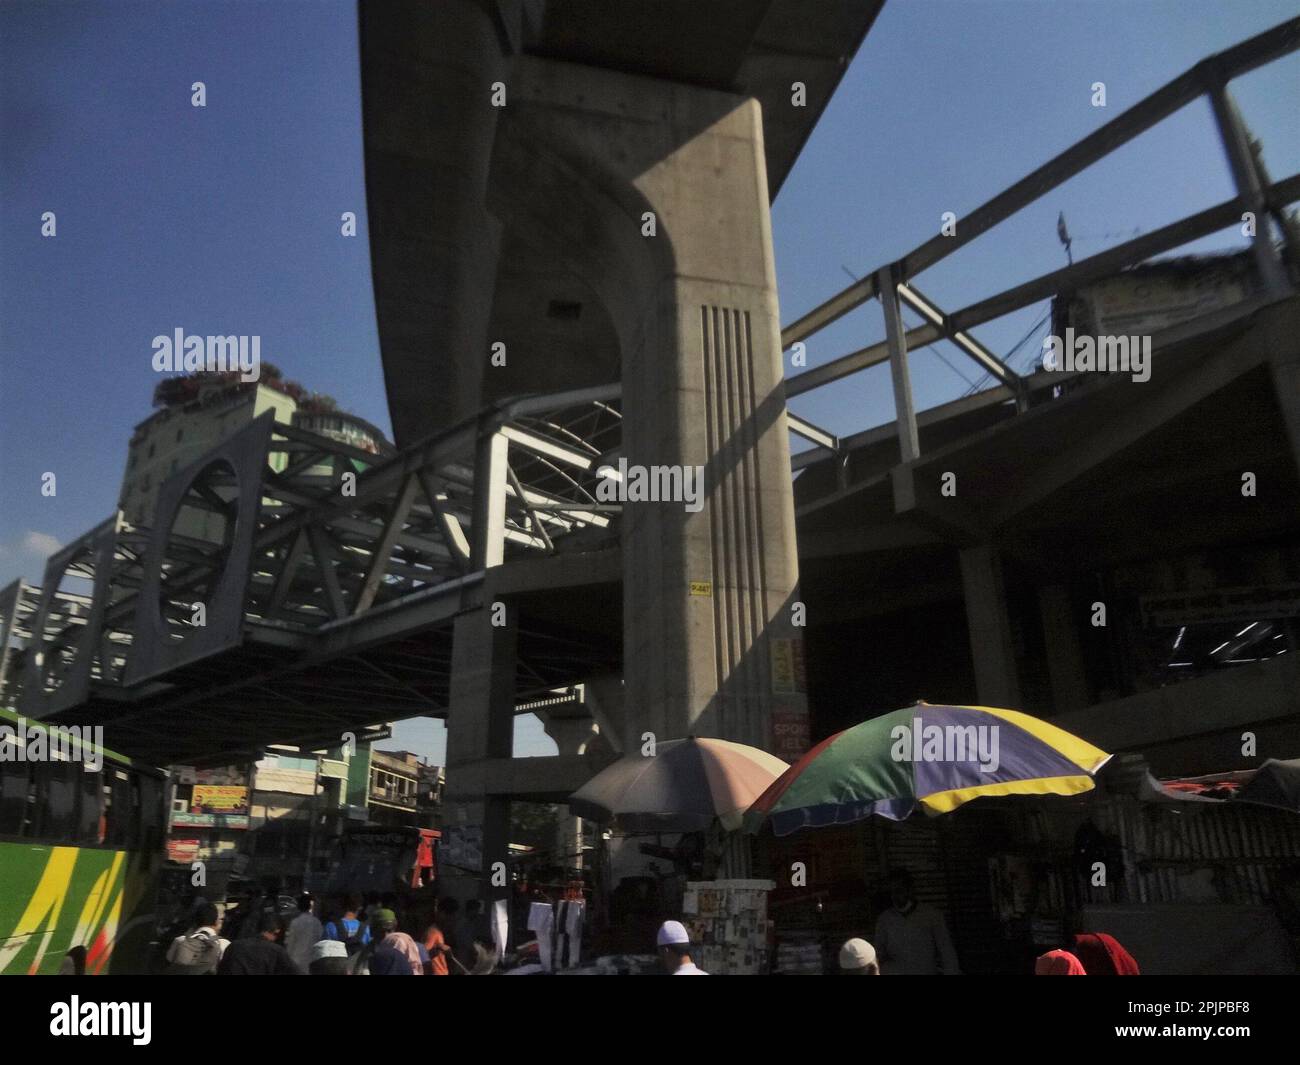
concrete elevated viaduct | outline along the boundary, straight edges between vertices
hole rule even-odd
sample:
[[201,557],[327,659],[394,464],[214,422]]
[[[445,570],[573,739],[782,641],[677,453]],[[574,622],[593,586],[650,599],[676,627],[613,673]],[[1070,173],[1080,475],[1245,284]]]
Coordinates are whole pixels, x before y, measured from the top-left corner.
[[[792,0],[650,0],[640,3],[443,0],[437,3],[362,2],[360,9],[367,190],[377,314],[391,412],[399,445],[445,428],[501,397],[621,384],[622,437],[617,456],[633,467],[702,467],[706,496],[698,513],[671,502],[628,503],[623,509],[613,583],[574,582],[571,566],[544,577],[537,561],[523,582],[550,595],[502,597],[509,624],[493,625],[489,610],[456,619],[448,710],[448,795],[464,824],[482,825],[488,851],[503,841],[509,798],[559,794],[582,783],[592,766],[575,760],[586,749],[593,709],[609,746],[619,750],[648,732],[662,738],[707,734],[770,747],[773,727],[807,731],[806,697],[779,664],[801,661],[799,629],[790,624],[798,577],[769,204],[881,6],[880,0],[845,0],[812,6]],[[522,767],[509,762],[515,697],[515,628],[558,610],[567,629],[621,632],[621,669],[588,680],[589,708],[567,727],[556,710],[547,721],[562,750],[558,760]]]

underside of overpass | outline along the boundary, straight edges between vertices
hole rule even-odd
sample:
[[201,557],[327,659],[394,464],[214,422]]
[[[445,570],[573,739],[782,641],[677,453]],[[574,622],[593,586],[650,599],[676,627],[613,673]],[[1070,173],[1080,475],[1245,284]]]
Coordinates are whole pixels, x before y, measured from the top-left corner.
[[[1024,707],[1109,750],[1144,750],[1154,768],[1172,774],[1216,771],[1239,761],[1243,730],[1253,730],[1270,751],[1300,751],[1300,704],[1293,655],[1242,665],[1197,679],[1128,694],[1114,677],[1116,617],[1100,628],[1092,622],[1092,602],[1105,601],[1113,613],[1136,612],[1137,593],[1112,575],[1208,554],[1242,566],[1248,557],[1280,558],[1279,581],[1300,537],[1300,394],[1294,369],[1300,362],[1300,299],[1236,308],[1188,336],[1171,334],[1156,346],[1151,381],[1139,384],[1110,373],[1060,384],[1061,375],[1042,370],[1028,381],[1034,404],[1022,414],[1000,388],[929,412],[921,422],[922,459],[900,464],[895,427],[883,426],[849,454],[840,473],[832,460],[809,465],[796,481],[801,577],[811,619],[807,642],[815,737],[849,726],[867,714],[923,699]],[[861,591],[851,598],[841,593],[847,583]],[[1248,473],[1256,490],[1242,491]]]
[[[635,84],[653,81],[755,101],[762,113],[762,153],[769,199],[776,196],[884,0],[834,0],[811,7],[802,0],[658,0],[613,4],[595,0],[448,0],[442,4],[388,0],[360,5],[366,176],[373,277],[391,415],[398,444],[409,444],[477,410],[486,399],[517,393],[559,391],[618,379],[620,355],[607,309],[550,233],[509,223],[491,201],[530,199],[538,189],[505,187],[489,178],[498,144],[497,121],[515,122],[528,108],[515,106],[517,67],[540,66],[561,80],[582,79],[571,106],[588,107],[602,96],[617,115],[634,108]],[[634,114],[644,165],[698,134],[710,110],[678,106],[672,113]],[[485,375],[485,336],[529,357]],[[482,110],[496,81],[508,87],[504,107]],[[803,103],[792,106],[793,84],[804,87]]]

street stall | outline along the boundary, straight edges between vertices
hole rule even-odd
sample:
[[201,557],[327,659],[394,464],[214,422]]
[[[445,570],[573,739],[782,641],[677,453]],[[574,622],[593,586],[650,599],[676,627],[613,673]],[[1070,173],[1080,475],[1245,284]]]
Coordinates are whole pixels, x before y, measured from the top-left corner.
[[879,917],[889,906],[888,873],[903,868],[910,874],[914,899],[946,913],[955,940],[978,971],[998,971],[1006,962],[991,907],[988,868],[979,842],[997,839],[1001,829],[985,812],[960,809],[973,800],[1015,796],[1076,796],[1094,788],[1093,777],[1110,755],[1040,719],[1012,710],[920,704],[872,719],[825,739],[774,782],[745,815],[746,828],[758,837],[758,850],[777,887],[771,898],[776,971],[794,973],[828,971],[838,944],[853,936],[871,936]]
[[653,961],[654,929],[665,919],[682,919],[708,962],[704,969],[721,974],[768,970],[769,925],[765,901],[772,882],[749,878],[750,842],[740,831],[744,815],[757,797],[788,767],[785,762],[757,748],[729,741],[691,738],[658,742],[652,753],[629,755],[609,766],[569,798],[570,813],[608,825],[625,851],[670,862],[670,876],[629,876],[609,885],[612,915],[625,905],[629,924],[636,924],[640,934],[636,943],[621,942],[622,951],[596,962],[589,971],[638,971]]
[[854,935],[870,938],[880,915],[888,907],[887,872],[900,866],[913,872],[918,899],[944,913],[964,974],[1032,973],[1036,956],[1055,948],[1072,948],[1076,934],[1108,933],[1130,950],[1144,973],[1293,973],[1300,944],[1300,813],[1287,804],[1287,763],[1205,777],[1155,781],[1138,755],[1117,756],[1096,775],[1096,788],[1073,795],[988,796],[936,818],[916,813],[899,822],[878,818],[783,836],[759,835],[756,867],[773,871],[805,863],[808,887],[792,887],[787,876],[769,898],[776,934],[775,971],[785,973],[833,972],[838,945]]
[[1068,941],[1074,932],[1108,933],[1128,946],[1146,973],[1296,973],[1300,943],[1300,803],[1293,802],[1296,762],[1271,762],[1257,770],[1241,770],[1201,777],[1155,781],[1139,757],[1129,756],[1103,774],[1098,792],[1077,803],[1004,805],[997,812],[1014,844],[990,858],[999,921],[1007,944],[1020,944],[1021,956]]

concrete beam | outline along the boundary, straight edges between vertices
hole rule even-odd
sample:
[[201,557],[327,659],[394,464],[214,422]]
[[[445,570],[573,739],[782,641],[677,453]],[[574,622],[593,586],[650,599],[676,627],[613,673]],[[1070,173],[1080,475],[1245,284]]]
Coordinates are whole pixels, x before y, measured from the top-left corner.
[[[1266,356],[1248,339],[1233,345],[1229,351],[1207,357],[1193,367],[1179,367],[1172,383],[1154,393],[1143,404],[1131,405],[1108,422],[1096,425],[1089,438],[1074,440],[1048,457],[1013,498],[1007,498],[988,520],[992,528],[1004,524],[1146,436],[1190,407],[1218,391],[1261,362]],[[1130,387],[1143,388],[1148,386],[1134,383]],[[1153,376],[1161,371],[1157,362]]]
[[622,580],[622,552],[618,543],[590,551],[562,551],[554,555],[513,559],[492,570],[488,576],[489,596],[495,597],[561,589],[574,589],[595,584],[615,584]]
[[599,761],[582,756],[559,756],[545,757],[507,758],[488,759],[459,766],[454,793],[449,791],[453,802],[463,801],[468,796],[489,796],[506,797],[518,801],[551,802],[566,802],[569,796],[590,780],[604,765]]
[[919,471],[911,465],[901,465],[891,469],[890,474],[896,514],[910,518],[949,542],[973,543],[989,536],[990,526],[981,515],[956,496],[942,496],[939,480],[943,471],[928,467]]
[[948,542],[948,537],[940,535],[913,518],[909,518],[882,525],[864,526],[856,523],[850,528],[819,529],[800,533],[799,548],[801,563],[817,559],[918,547]]
[[[1300,715],[1300,656],[1290,654],[1257,663],[1245,665],[1053,717],[1053,723],[1109,751],[1138,750],[1191,737],[1231,730],[1239,732],[1257,724],[1277,722]],[[1260,751],[1260,757],[1292,758],[1296,750]]]
[[920,455],[919,439],[908,362],[908,349],[901,314],[897,285],[891,268],[883,267],[877,275],[877,285],[885,321],[898,434],[902,463],[915,461]]

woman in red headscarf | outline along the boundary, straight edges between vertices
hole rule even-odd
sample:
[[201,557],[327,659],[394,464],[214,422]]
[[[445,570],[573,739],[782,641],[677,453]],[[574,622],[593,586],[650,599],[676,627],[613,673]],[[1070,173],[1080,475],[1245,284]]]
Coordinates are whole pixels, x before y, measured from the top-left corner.
[[1103,933],[1086,933],[1075,935],[1074,952],[1078,957],[1089,975],[1140,975],[1140,970],[1134,958],[1110,935]]
[[1052,950],[1038,957],[1035,964],[1035,975],[1087,975],[1085,968],[1074,954],[1063,950]]

